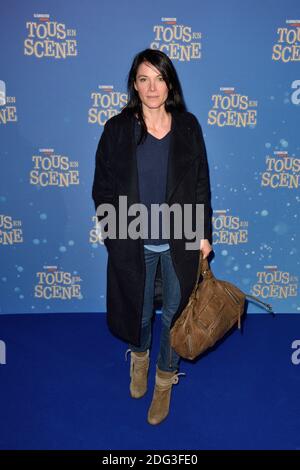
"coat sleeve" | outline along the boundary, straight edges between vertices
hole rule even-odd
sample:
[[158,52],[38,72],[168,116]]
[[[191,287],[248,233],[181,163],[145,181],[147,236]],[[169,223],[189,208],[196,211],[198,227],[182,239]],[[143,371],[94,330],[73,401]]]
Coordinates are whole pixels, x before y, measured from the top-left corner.
[[111,127],[109,121],[109,119],[105,124],[98,145],[95,158],[95,164],[94,177],[92,189],[92,196],[98,221],[97,224],[97,232],[100,243],[103,243],[108,249],[108,238],[103,237],[104,231],[103,224],[100,223],[106,214],[105,212],[103,216],[97,215],[97,209],[101,204],[108,203],[113,203],[115,192],[115,182],[111,160],[113,140],[111,132]]
[[209,240],[212,245],[212,216],[211,197],[211,193],[210,180],[206,148],[204,140],[201,126],[196,118],[193,114],[195,128],[197,145],[199,149],[199,156],[201,160],[199,166],[197,182],[196,195],[196,203],[200,204],[204,204],[204,238]]
[[[98,144],[95,159],[95,164],[94,177],[92,189],[92,197],[94,202],[95,210],[96,212],[99,205],[105,203],[112,203],[114,198],[115,190],[114,176],[111,162],[112,144],[113,141],[111,131],[111,127],[108,120],[104,126],[104,128]],[[99,223],[103,217],[98,216]]]

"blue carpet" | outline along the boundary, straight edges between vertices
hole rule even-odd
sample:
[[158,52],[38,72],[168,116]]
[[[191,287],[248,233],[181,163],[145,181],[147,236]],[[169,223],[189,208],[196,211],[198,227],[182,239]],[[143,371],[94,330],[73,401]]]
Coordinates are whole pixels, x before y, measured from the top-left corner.
[[237,329],[212,351],[194,363],[182,360],[180,372],[187,372],[173,388],[170,414],[167,420],[158,426],[150,426],[146,420],[148,407],[151,402],[160,325],[160,319],[158,315],[154,327],[154,339],[148,393],[142,399],[134,400],[129,396],[129,359],[125,362],[124,355],[127,345],[112,336],[106,326],[105,316],[100,314],[0,315],[0,340],[5,341],[7,350],[6,365],[0,365],[0,449],[218,449],[300,449],[299,419],[300,415],[300,365],[293,365],[291,360],[293,340],[300,339],[300,315],[248,315],[244,322],[242,335]]

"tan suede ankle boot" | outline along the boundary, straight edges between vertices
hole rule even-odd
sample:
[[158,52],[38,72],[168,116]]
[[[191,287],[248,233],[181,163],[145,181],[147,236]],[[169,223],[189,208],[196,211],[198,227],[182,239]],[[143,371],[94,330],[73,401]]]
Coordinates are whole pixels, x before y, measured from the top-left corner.
[[162,421],[168,416],[170,403],[172,385],[177,384],[179,380],[178,376],[186,374],[182,373],[161,371],[157,366],[156,370],[155,385],[153,397],[148,413],[148,420],[149,424],[155,425],[160,423]]
[[126,353],[130,351],[131,353],[130,375],[131,379],[130,386],[130,391],[131,397],[136,398],[140,398],[146,394],[147,390],[147,386],[149,363],[149,349],[144,352],[134,352],[129,349]]

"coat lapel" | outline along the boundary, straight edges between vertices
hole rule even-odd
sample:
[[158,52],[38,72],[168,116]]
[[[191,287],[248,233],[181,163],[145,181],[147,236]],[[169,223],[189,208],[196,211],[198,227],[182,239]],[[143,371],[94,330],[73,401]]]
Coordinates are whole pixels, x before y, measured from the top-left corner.
[[[190,129],[185,118],[185,114],[174,110],[172,113],[172,130],[169,151],[167,177],[166,202],[170,204],[171,199],[177,187],[192,163],[198,155],[196,150],[192,146],[190,135]],[[120,184],[119,193],[127,195],[127,201],[128,205],[140,202],[136,153],[137,146],[135,141],[134,130],[135,117],[131,116],[132,117],[122,120],[122,144],[120,154],[117,155],[116,168]]]
[[168,163],[166,198],[166,201],[169,205],[172,196],[192,163],[197,155],[192,147],[190,129],[185,118],[185,113],[180,113],[177,111],[173,111],[172,114],[173,119],[172,124],[173,131],[171,135]]

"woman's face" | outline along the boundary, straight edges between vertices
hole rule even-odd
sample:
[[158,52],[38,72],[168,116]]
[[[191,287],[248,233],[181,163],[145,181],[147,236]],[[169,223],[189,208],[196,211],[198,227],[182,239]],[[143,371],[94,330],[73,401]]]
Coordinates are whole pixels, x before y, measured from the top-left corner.
[[154,67],[151,63],[145,62],[138,67],[135,83],[134,81],[134,86],[138,93],[141,101],[146,108],[154,109],[163,106],[168,96],[168,88],[159,70]]

